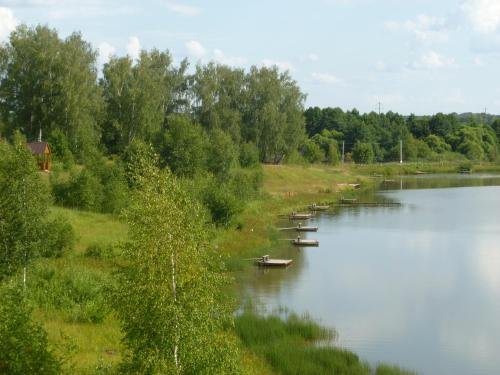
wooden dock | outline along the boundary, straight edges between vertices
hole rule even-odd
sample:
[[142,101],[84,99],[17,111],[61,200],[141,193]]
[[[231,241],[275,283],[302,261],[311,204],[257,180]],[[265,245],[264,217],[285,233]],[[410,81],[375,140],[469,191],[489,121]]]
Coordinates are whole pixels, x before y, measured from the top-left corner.
[[298,232],[316,232],[318,231],[318,227],[316,226],[302,226],[300,222],[299,225],[295,227],[290,227],[280,228],[278,229],[282,231],[287,230],[294,230]]
[[312,203],[314,204],[309,205],[309,209],[312,211],[323,211],[328,210],[330,206],[328,205],[317,205],[316,203]]
[[341,197],[340,202],[346,204],[353,204],[357,202],[357,199],[355,198],[345,198]]
[[288,267],[293,261],[294,260],[288,259],[277,259],[269,258],[269,255],[265,255],[260,258],[257,259],[255,263],[259,266],[262,267]]
[[302,239],[299,237],[296,239],[292,240],[292,243],[296,246],[319,246],[319,242],[318,240],[308,239]]
[[309,213],[299,213],[293,212],[289,217],[290,220],[305,220],[310,219],[313,215]]

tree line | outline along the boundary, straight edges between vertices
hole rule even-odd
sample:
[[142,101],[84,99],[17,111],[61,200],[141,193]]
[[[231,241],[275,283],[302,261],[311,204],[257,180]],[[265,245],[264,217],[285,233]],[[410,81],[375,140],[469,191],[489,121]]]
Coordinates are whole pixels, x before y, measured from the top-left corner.
[[469,159],[475,161],[496,161],[498,156],[497,152],[500,135],[500,117],[469,114],[459,115],[455,113],[447,114],[440,113],[430,116],[405,116],[392,112],[378,114],[374,112],[361,114],[357,110],[345,111],[339,108],[328,108],[310,107],[304,112],[306,130],[309,137],[305,144],[305,156],[312,161],[338,161],[339,148],[343,145],[347,158],[359,163],[385,162],[400,160],[400,141],[402,141],[404,159],[408,161],[424,160],[428,161]]

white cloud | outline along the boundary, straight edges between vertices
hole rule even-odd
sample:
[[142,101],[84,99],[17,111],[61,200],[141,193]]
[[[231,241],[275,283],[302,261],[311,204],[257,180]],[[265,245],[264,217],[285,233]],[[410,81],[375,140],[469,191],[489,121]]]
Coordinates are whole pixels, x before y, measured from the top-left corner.
[[201,43],[195,40],[189,40],[185,45],[186,48],[189,54],[193,57],[199,59],[203,58],[206,54],[207,52],[205,48]]
[[325,73],[319,73],[313,72],[311,75],[313,79],[314,80],[321,83],[328,84],[335,84],[339,82],[340,80],[335,76],[331,74]]
[[130,36],[128,43],[126,47],[127,53],[133,61],[137,60],[140,56],[141,48],[140,42],[137,36],[132,36],[131,38]]
[[201,13],[201,9],[197,7],[179,3],[171,1],[167,1],[165,4],[170,11],[186,16],[196,16]]
[[233,66],[240,66],[246,63],[246,58],[242,57],[230,56],[226,56],[220,49],[216,49],[213,51],[214,59],[214,60],[221,64]]
[[409,65],[410,68],[415,69],[439,69],[452,66],[455,64],[454,58],[444,56],[434,51],[428,51],[421,56],[419,60]]
[[440,43],[447,42],[449,38],[449,32],[446,19],[441,17],[435,17],[422,14],[411,20],[407,20],[403,22],[393,21],[389,21],[385,23],[386,30],[387,29],[394,32],[405,31],[413,35],[418,42],[425,43]]
[[99,44],[98,49],[99,55],[98,59],[98,63],[99,65],[103,65],[109,61],[112,55],[116,54],[116,48],[113,46],[106,42],[103,42]]
[[500,27],[500,0],[465,0],[462,5],[462,9],[470,20],[475,31],[486,34],[497,31]]
[[276,66],[279,70],[285,71],[289,71],[291,72],[295,70],[294,66],[289,62],[285,61],[277,61],[269,59],[263,59],[261,62],[263,66],[268,67],[272,67]]
[[14,30],[18,23],[18,21],[15,17],[11,9],[4,7],[0,7],[0,42],[1,42],[7,39],[12,31]]

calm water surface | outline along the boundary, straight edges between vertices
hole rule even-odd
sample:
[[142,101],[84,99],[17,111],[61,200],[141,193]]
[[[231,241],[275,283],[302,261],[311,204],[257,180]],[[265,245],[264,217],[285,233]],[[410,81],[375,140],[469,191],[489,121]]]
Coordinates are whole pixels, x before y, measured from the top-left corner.
[[403,202],[402,207],[351,208],[332,214],[325,214],[311,222],[320,227],[320,231],[307,237],[320,240],[319,248],[288,249],[284,255],[294,259],[293,266],[285,270],[253,270],[245,289],[246,294],[270,310],[276,307],[285,307],[299,313],[308,313],[323,324],[335,328],[339,335],[338,344],[351,349],[373,364],[381,361],[395,364],[426,374],[446,375],[473,374],[500,374],[500,176],[472,176],[468,177],[444,176],[427,176],[388,183],[378,197]]

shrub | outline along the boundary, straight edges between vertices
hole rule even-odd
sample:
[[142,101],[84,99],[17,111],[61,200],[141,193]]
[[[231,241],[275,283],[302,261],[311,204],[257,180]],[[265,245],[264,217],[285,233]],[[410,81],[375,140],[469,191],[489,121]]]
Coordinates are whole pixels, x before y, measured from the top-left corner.
[[257,166],[259,163],[259,151],[256,145],[252,142],[248,142],[241,145],[240,151],[239,160],[241,167],[245,168]]
[[213,222],[218,226],[225,226],[229,225],[233,217],[242,210],[240,201],[232,194],[226,186],[211,183],[203,193],[202,200],[204,204],[210,212]]
[[32,268],[32,274],[28,281],[28,292],[31,299],[40,307],[46,310],[57,310],[62,311],[66,320],[71,322],[86,323],[98,323],[102,322],[109,312],[109,307],[106,302],[106,292],[111,280],[107,275],[99,271],[76,267],[66,267],[62,269],[58,267],[41,262]]
[[109,245],[104,245],[100,243],[95,243],[90,245],[89,245],[85,251],[84,255],[87,257],[98,258],[110,258],[113,256],[114,252],[114,248],[112,245],[108,244]]
[[31,311],[22,293],[18,288],[8,286],[0,289],[0,339],[0,374],[20,375],[29,374],[41,374],[45,375],[54,374],[59,374],[61,368],[59,361],[48,348],[48,342],[47,335],[41,326],[35,323],[31,319]]
[[64,251],[73,249],[75,241],[75,234],[73,228],[66,218],[58,216],[53,219],[48,221],[45,226],[44,233],[44,246],[40,254],[45,257],[60,257]]
[[374,160],[374,154],[372,146],[370,143],[367,143],[357,142],[354,147],[352,151],[352,159],[357,163],[368,164],[373,162]]

